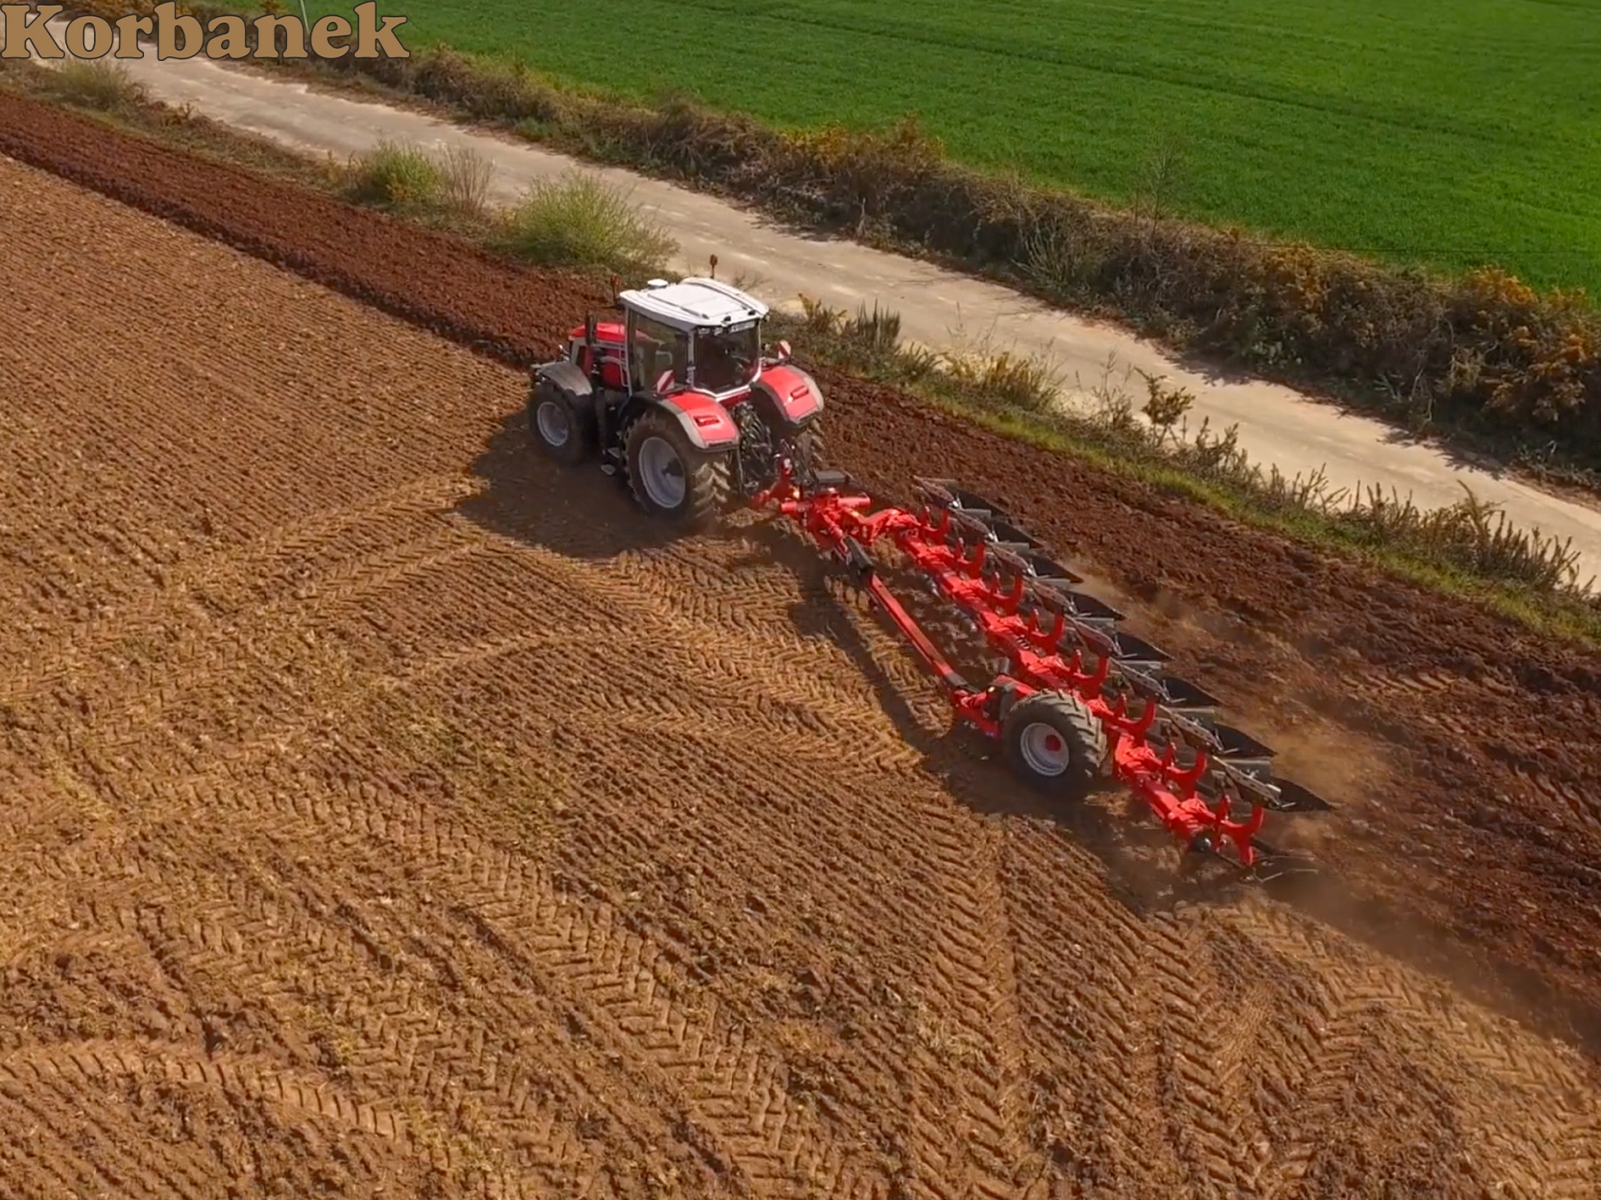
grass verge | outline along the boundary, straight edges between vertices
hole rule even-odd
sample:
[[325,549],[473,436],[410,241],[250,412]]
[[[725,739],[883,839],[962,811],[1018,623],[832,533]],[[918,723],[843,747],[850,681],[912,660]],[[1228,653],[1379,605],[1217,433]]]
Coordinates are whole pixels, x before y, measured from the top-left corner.
[[[1326,394],[1422,435],[1493,455],[1537,476],[1601,490],[1601,313],[1583,293],[1539,292],[1493,267],[1450,278],[1307,245],[1165,217],[1159,204],[1117,209],[1073,193],[957,165],[912,120],[879,131],[837,127],[787,132],[674,97],[651,104],[563,85],[513,63],[433,45],[407,59],[287,61],[277,67],[331,82],[355,83],[433,104],[460,118],[491,122],[566,151],[736,197],[783,218],[984,274],[1056,303],[1117,319],[1180,349]],[[79,0],[83,11],[148,7],[149,0]],[[184,6],[205,18],[222,11],[204,3]]]
[[[1144,400],[1106,381],[1066,408],[1060,402],[1061,382],[1042,361],[977,349],[963,354],[937,354],[902,343],[897,315],[877,310],[849,315],[811,302],[800,317],[777,315],[773,335],[790,337],[800,357],[894,386],[968,421],[1207,505],[1236,520],[1368,562],[1426,587],[1468,597],[1543,633],[1601,648],[1601,602],[1580,577],[1569,545],[1513,526],[1500,512],[1469,495],[1452,508],[1425,512],[1399,496],[1334,490],[1319,476],[1290,478],[1250,462],[1231,431],[1187,430],[1188,395],[1147,378]],[[100,89],[63,90],[47,68],[0,62],[0,86],[55,100],[112,125],[247,167],[269,170],[420,222],[445,222],[484,245],[548,264],[553,256],[630,276],[663,272],[660,259],[641,261],[640,246],[670,253],[671,248],[620,192],[596,181],[566,180],[503,211],[488,207],[489,177],[462,167],[478,203],[462,203],[445,181],[453,171],[448,162],[405,146],[387,146],[342,166],[316,163],[204,119],[148,102],[109,108],[92,100]],[[538,212],[539,236],[517,238],[530,212]],[[573,218],[577,233],[560,232],[564,213]]]
[[776,316],[774,335],[786,337],[810,360],[903,390],[961,419],[1207,506],[1241,523],[1277,532],[1325,551],[1355,557],[1419,585],[1473,600],[1542,633],[1601,648],[1601,601],[1568,542],[1518,527],[1498,509],[1468,492],[1451,507],[1425,511],[1395,492],[1334,488],[1322,474],[1288,476],[1250,461],[1232,428],[1217,432],[1206,422],[1192,432],[1185,417],[1193,397],[1155,377],[1145,377],[1143,398],[1106,378],[1064,405],[1062,382],[1043,360],[977,351],[952,356],[901,343],[897,314],[877,309],[850,314],[807,300],[803,317]]

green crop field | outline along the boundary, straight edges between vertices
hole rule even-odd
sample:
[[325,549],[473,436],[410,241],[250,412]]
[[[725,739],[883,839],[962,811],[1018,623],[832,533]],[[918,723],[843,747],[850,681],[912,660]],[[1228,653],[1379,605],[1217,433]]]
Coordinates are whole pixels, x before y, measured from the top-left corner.
[[955,158],[989,168],[1007,168],[1116,202],[1149,195],[1181,214],[1452,270],[1495,262],[1540,285],[1581,285],[1601,297],[1601,0],[1123,0],[879,0],[635,0],[608,6],[574,0],[430,0],[379,8],[409,14],[403,34],[413,48],[442,40],[464,51],[513,57],[557,78],[645,98],[675,89],[788,128],[835,122],[874,126],[914,112]]

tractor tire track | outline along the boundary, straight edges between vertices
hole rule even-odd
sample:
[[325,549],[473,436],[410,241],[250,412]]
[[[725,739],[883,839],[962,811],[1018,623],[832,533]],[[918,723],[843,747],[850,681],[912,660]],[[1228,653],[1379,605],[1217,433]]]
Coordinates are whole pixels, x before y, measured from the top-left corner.
[[[302,793],[272,817],[275,825],[308,823],[331,853],[369,859],[376,843],[403,852],[417,880],[448,895],[458,934],[469,934],[545,992],[556,995],[608,1034],[613,1044],[629,1048],[632,1068],[687,1103],[697,1123],[714,1135],[732,1163],[751,1183],[770,1187],[797,1180],[830,1181],[827,1195],[883,1195],[870,1170],[854,1169],[838,1148],[830,1148],[804,1110],[784,1100],[781,1064],[747,1039],[746,1030],[719,1022],[716,1012],[685,1004],[674,996],[688,989],[659,963],[659,950],[620,926],[608,907],[579,905],[558,895],[551,881],[530,864],[435,813],[395,797],[387,812],[364,811],[355,797]],[[237,809],[247,821],[255,804],[215,783],[195,790],[204,810]]]
[[1259,1164],[1251,1160],[1266,1131],[1254,1127],[1252,1108],[1238,1087],[1256,1014],[1231,1011],[1222,982],[1214,968],[1212,940],[1206,927],[1197,921],[1160,921],[1152,931],[1152,942],[1162,948],[1153,961],[1152,978],[1166,1018],[1160,1035],[1169,1141],[1176,1147],[1189,1176],[1188,1195],[1255,1196]]
[[[515,1164],[518,1174],[536,1174],[547,1187],[584,1195],[604,1173],[604,1155],[620,1150],[639,1158],[649,1152],[644,1141],[605,1149],[587,1145],[577,1132],[580,1114],[606,1114],[608,1102],[583,1085],[585,1077],[604,1078],[609,1069],[598,1055],[577,1055],[536,1034],[550,1014],[536,1001],[486,990],[487,1010],[473,1018],[451,1011],[451,997],[427,979],[427,963],[449,944],[450,928],[398,929],[381,919],[389,909],[368,897],[318,896],[234,874],[206,879],[211,886],[195,920],[175,921],[147,896],[151,885],[186,883],[148,877],[120,900],[119,922],[139,925],[148,940],[180,954],[190,969],[215,979],[232,979],[282,1014],[316,1007],[303,993],[306,970],[333,998],[332,1025],[341,1037],[358,1037],[355,1047],[339,1049],[339,1068],[373,1099],[340,1101],[347,1107],[387,1114],[391,1128],[378,1131],[404,1141],[410,1151],[446,1171],[463,1156]],[[470,954],[452,954],[462,973],[487,981]],[[609,1113],[614,1128],[623,1128],[639,1114],[625,1109]],[[405,1110],[418,1111],[416,1131],[405,1128]],[[508,1030],[520,1030],[517,1046],[505,1044]],[[669,1132],[663,1126],[653,1133],[665,1141]],[[470,1140],[461,1130],[470,1121]]]
[[[0,203],[106,246],[93,268],[26,282],[34,350],[7,346],[38,389],[0,463],[23,468],[6,521],[25,557],[0,566],[0,595],[26,597],[5,703],[32,728],[5,727],[6,823],[20,845],[0,869],[0,909],[15,926],[0,954],[0,1058],[113,1043],[332,1083],[334,1115],[304,1111],[178,1065],[78,1079],[69,1069],[6,1106],[41,1137],[0,1136],[0,1162],[36,1190],[207,1195],[277,1176],[299,1190],[463,1195],[1050,1196],[1463,1195],[1585,1189],[1596,1156],[1597,1076],[1585,1065],[1281,908],[1218,899],[1162,917],[1155,876],[1133,889],[1088,817],[1071,833],[1019,811],[1003,779],[947,744],[938,694],[895,639],[759,523],[664,545],[605,481],[547,469],[518,425],[521,380],[202,243],[0,161]],[[847,451],[892,476],[924,450],[947,465],[976,453],[899,396],[829,381]],[[429,259],[403,225],[349,214],[351,243],[321,240],[294,262],[409,275],[443,304],[485,261]],[[14,102],[0,98],[0,137],[83,161],[102,184],[115,166],[115,136],[48,113],[19,134]],[[1351,626],[1350,645],[1383,644],[1444,709],[1427,745],[1452,749],[1456,668],[1406,658],[1416,638]],[[276,217],[260,197],[220,184],[192,203],[287,240],[314,226],[325,200]],[[1081,491],[1072,518],[1094,552],[1117,556],[1111,529],[1152,519],[1144,499]],[[247,344],[297,347],[293,367],[271,361],[240,394],[238,348],[186,365],[225,316]],[[40,321],[51,304],[76,315],[90,286],[105,313],[134,314],[153,287],[172,338],[150,350],[137,320]],[[1477,767],[1509,752],[1531,788],[1580,786],[1571,764],[1530,762],[1527,724],[1483,748]],[[1207,651],[1218,679],[1296,674],[1253,641]],[[1538,908],[1561,894],[1536,881],[1518,895],[1537,907],[1506,941],[1584,924]],[[1296,593],[1310,627],[1355,594],[1350,579]],[[1395,776],[1421,821],[1438,812],[1430,767]],[[1498,887],[1534,864],[1532,833],[1500,831],[1507,842]],[[134,182],[143,197],[210,169],[182,162]],[[357,1103],[400,1120],[408,1145],[361,1130]],[[1584,718],[1560,671],[1545,684],[1554,720]],[[39,358],[99,363],[93,387],[81,388]],[[1490,671],[1486,702],[1509,707],[1530,694]],[[1276,547],[1251,558],[1264,589],[1283,581]],[[1030,484],[1022,512],[1048,512],[1051,488]],[[29,507],[58,484],[71,504],[35,515]],[[412,253],[348,257],[368,237]],[[1161,561],[1174,533],[1155,530],[1140,549]],[[383,345],[374,362],[345,362],[345,345]],[[963,433],[1003,463],[1025,453]],[[504,289],[557,285],[512,271]],[[126,638],[162,643],[130,663]],[[248,1136],[196,1134],[226,1119]],[[110,445],[98,415],[130,430]]]
[[252,1099],[263,1099],[299,1114],[395,1141],[407,1141],[403,1118],[384,1110],[347,1100],[324,1080],[282,1072],[269,1060],[255,1061],[226,1056],[207,1057],[186,1046],[140,1043],[86,1042],[60,1046],[37,1046],[0,1057],[0,1075],[24,1090],[49,1081],[76,1090],[102,1080],[125,1077],[137,1080],[149,1078],[237,1093]]
[[[715,746],[708,745],[705,749],[704,756],[708,761],[716,761]],[[936,1126],[931,1131],[931,1137],[935,1139],[942,1139],[945,1135],[942,1126]],[[437,668],[431,664],[420,669],[419,675],[431,675],[437,673]],[[864,805],[871,803],[865,795],[861,800]],[[189,786],[193,786],[197,781],[191,780]]]

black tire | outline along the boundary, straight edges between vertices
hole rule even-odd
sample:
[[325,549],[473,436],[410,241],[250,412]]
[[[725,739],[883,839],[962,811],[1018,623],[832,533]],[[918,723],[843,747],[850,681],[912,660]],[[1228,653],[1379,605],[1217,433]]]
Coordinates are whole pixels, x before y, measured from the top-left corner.
[[798,483],[806,484],[815,472],[825,467],[823,440],[819,417],[814,416],[807,425],[795,430],[777,417],[775,408],[765,398],[759,397],[738,410],[742,437],[740,451],[744,486],[747,494],[752,494],[774,483],[773,460],[781,444],[787,442]]
[[593,412],[561,389],[547,382],[531,385],[528,403],[528,419],[530,436],[552,460],[566,466],[576,466],[595,458],[598,447],[598,439]]
[[[709,453],[694,446],[675,417],[657,408],[644,414],[629,428],[626,438],[627,481],[636,500],[645,511],[681,529],[699,529],[715,521],[728,505],[731,492],[730,462],[727,452]],[[661,463],[641,460],[663,453],[663,443],[677,461],[677,477],[683,480],[682,496],[676,502],[661,494],[653,495],[652,478],[660,479]]]
[[1083,799],[1092,789],[1106,761],[1109,748],[1107,732],[1083,700],[1070,693],[1058,691],[1036,692],[1014,705],[1002,721],[1001,737],[1004,753],[1011,770],[1032,789],[1069,803]]
[[790,439],[794,446],[797,459],[796,466],[799,471],[809,474],[827,467],[825,444],[820,422],[815,418],[813,422],[801,430],[790,435]]

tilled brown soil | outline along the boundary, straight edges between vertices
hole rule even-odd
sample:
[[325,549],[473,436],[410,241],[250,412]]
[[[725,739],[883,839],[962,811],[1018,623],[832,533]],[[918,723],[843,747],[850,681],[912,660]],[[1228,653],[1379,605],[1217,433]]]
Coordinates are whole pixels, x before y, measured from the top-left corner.
[[[817,564],[758,526],[671,545],[649,545],[623,498],[599,478],[554,475],[531,456],[517,418],[520,378],[214,247],[12,165],[0,174],[7,239],[1,602],[14,615],[0,649],[7,859],[0,875],[6,985],[0,997],[0,1193],[367,1194],[380,1182],[407,1193],[904,1195],[1592,1196],[1600,1153],[1594,1068],[1284,903],[1222,894],[1179,905],[1161,891],[1172,864],[1111,819],[1068,829],[1017,809],[1003,777],[945,738],[938,698],[890,639],[826,590]],[[1256,731],[1342,806],[1316,840],[1350,896],[1385,900],[1382,915],[1484,939],[1484,962],[1527,968],[1530,992],[1579,1013],[1596,996],[1595,757],[1556,749],[1597,726],[1596,668],[1449,604],[935,417],[897,395],[826,374],[832,447],[847,468],[894,488],[914,473],[951,474],[1009,503],[1067,555],[1116,581],[1198,681],[1236,700]],[[396,224],[0,99],[0,146],[513,359],[542,354],[594,296]]]
[[[1315,838],[1319,853],[1353,886],[1316,896],[1322,912],[1430,959],[1487,998],[1502,997],[1586,1043],[1601,1040],[1601,798],[1601,657],[1546,643],[1477,609],[1222,520],[1189,504],[934,414],[902,394],[823,370],[830,398],[829,439],[838,463],[893,494],[915,474],[946,474],[1009,505],[1076,565],[1104,574],[1196,679],[1236,704],[1251,730],[1283,751],[1286,768],[1339,803],[1339,816],[1273,834],[1291,845]],[[0,96],[0,149],[264,258],[516,365],[548,356],[599,293],[562,276],[508,264],[459,242],[242,171],[127,138],[54,109]]]

